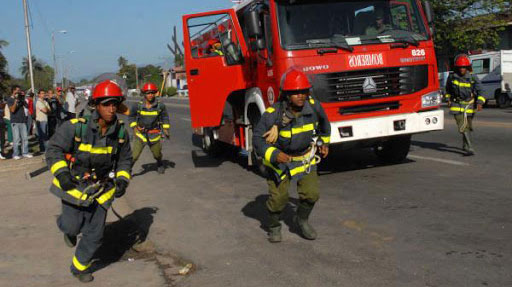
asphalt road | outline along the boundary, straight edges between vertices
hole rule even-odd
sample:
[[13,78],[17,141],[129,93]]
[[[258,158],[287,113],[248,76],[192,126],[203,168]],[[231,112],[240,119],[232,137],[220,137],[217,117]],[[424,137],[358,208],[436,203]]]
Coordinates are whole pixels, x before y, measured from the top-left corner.
[[198,269],[180,286],[459,286],[512,286],[512,173],[512,110],[487,109],[478,115],[474,139],[477,153],[474,157],[461,156],[461,140],[453,120],[447,117],[445,131],[414,136],[412,150],[407,162],[397,165],[381,165],[370,150],[336,151],[321,165],[320,178],[321,198],[312,216],[312,222],[320,235],[317,241],[306,241],[294,233],[294,227],[289,228],[297,196],[295,191],[291,192],[291,202],[284,215],[283,242],[279,244],[268,244],[263,226],[265,219],[264,204],[267,190],[265,180],[242,166],[243,157],[226,154],[216,158],[207,157],[198,146],[193,145],[190,119],[186,101],[172,101],[167,103],[172,120],[172,140],[164,142],[164,155],[168,169],[164,176],[158,175],[147,148],[135,168],[136,175],[129,190],[128,199],[133,208],[158,207],[153,223],[149,228],[149,237],[160,249],[195,263]]

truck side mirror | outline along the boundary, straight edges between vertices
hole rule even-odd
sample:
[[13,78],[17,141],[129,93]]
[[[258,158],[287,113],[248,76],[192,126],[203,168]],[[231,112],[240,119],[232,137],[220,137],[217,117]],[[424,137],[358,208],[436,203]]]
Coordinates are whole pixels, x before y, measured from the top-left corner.
[[433,35],[434,33],[434,26],[433,28],[434,20],[434,15],[433,8],[430,2],[429,1],[425,1],[424,4],[425,11],[427,20],[430,27],[431,27],[431,31]]
[[247,17],[247,25],[249,37],[254,37],[258,38],[263,36],[263,30],[260,24],[259,13],[256,9],[248,12]]

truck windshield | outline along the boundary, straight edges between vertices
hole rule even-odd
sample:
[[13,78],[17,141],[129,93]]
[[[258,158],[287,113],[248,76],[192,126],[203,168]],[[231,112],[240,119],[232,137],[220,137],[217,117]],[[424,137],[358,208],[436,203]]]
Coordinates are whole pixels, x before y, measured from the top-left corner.
[[428,36],[422,16],[415,0],[350,1],[334,0],[276,0],[281,43],[283,48],[289,50],[318,48],[316,47],[336,46],[340,44],[353,46],[358,45],[381,43],[398,42],[417,45],[419,41],[427,40]]

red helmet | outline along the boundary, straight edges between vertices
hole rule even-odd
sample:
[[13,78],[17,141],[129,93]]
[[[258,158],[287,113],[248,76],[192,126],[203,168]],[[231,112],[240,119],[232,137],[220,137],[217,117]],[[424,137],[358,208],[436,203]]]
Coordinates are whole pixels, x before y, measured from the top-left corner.
[[281,91],[288,91],[307,90],[312,87],[306,74],[297,68],[294,67],[287,70],[281,79]]
[[121,89],[119,85],[113,81],[109,80],[106,80],[96,85],[92,96],[93,101],[100,100],[107,98],[117,98],[121,100],[123,100],[123,94]]
[[464,54],[459,54],[455,59],[455,67],[471,67],[471,62],[468,56]]
[[220,41],[217,39],[211,39],[208,41],[208,45],[211,46],[215,45],[216,44],[220,44]]
[[156,93],[158,90],[157,86],[153,83],[149,82],[145,84],[142,89],[142,93],[147,93],[152,92]]

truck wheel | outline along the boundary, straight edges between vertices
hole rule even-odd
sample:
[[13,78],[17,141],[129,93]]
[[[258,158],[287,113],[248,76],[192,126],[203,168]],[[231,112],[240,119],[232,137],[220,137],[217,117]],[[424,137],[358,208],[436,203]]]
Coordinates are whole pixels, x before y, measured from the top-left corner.
[[203,131],[202,143],[202,147],[204,152],[210,155],[215,155],[218,153],[219,149],[218,145],[219,145],[216,141],[213,135],[213,132],[211,128],[204,128]]
[[511,103],[511,99],[509,97],[506,93],[501,93],[496,96],[496,105],[500,108],[505,108],[509,107]]
[[393,137],[389,139],[380,146],[374,149],[376,154],[380,160],[386,163],[395,164],[403,162],[406,159],[410,149],[411,141],[411,137],[409,134],[404,136],[399,136]]

